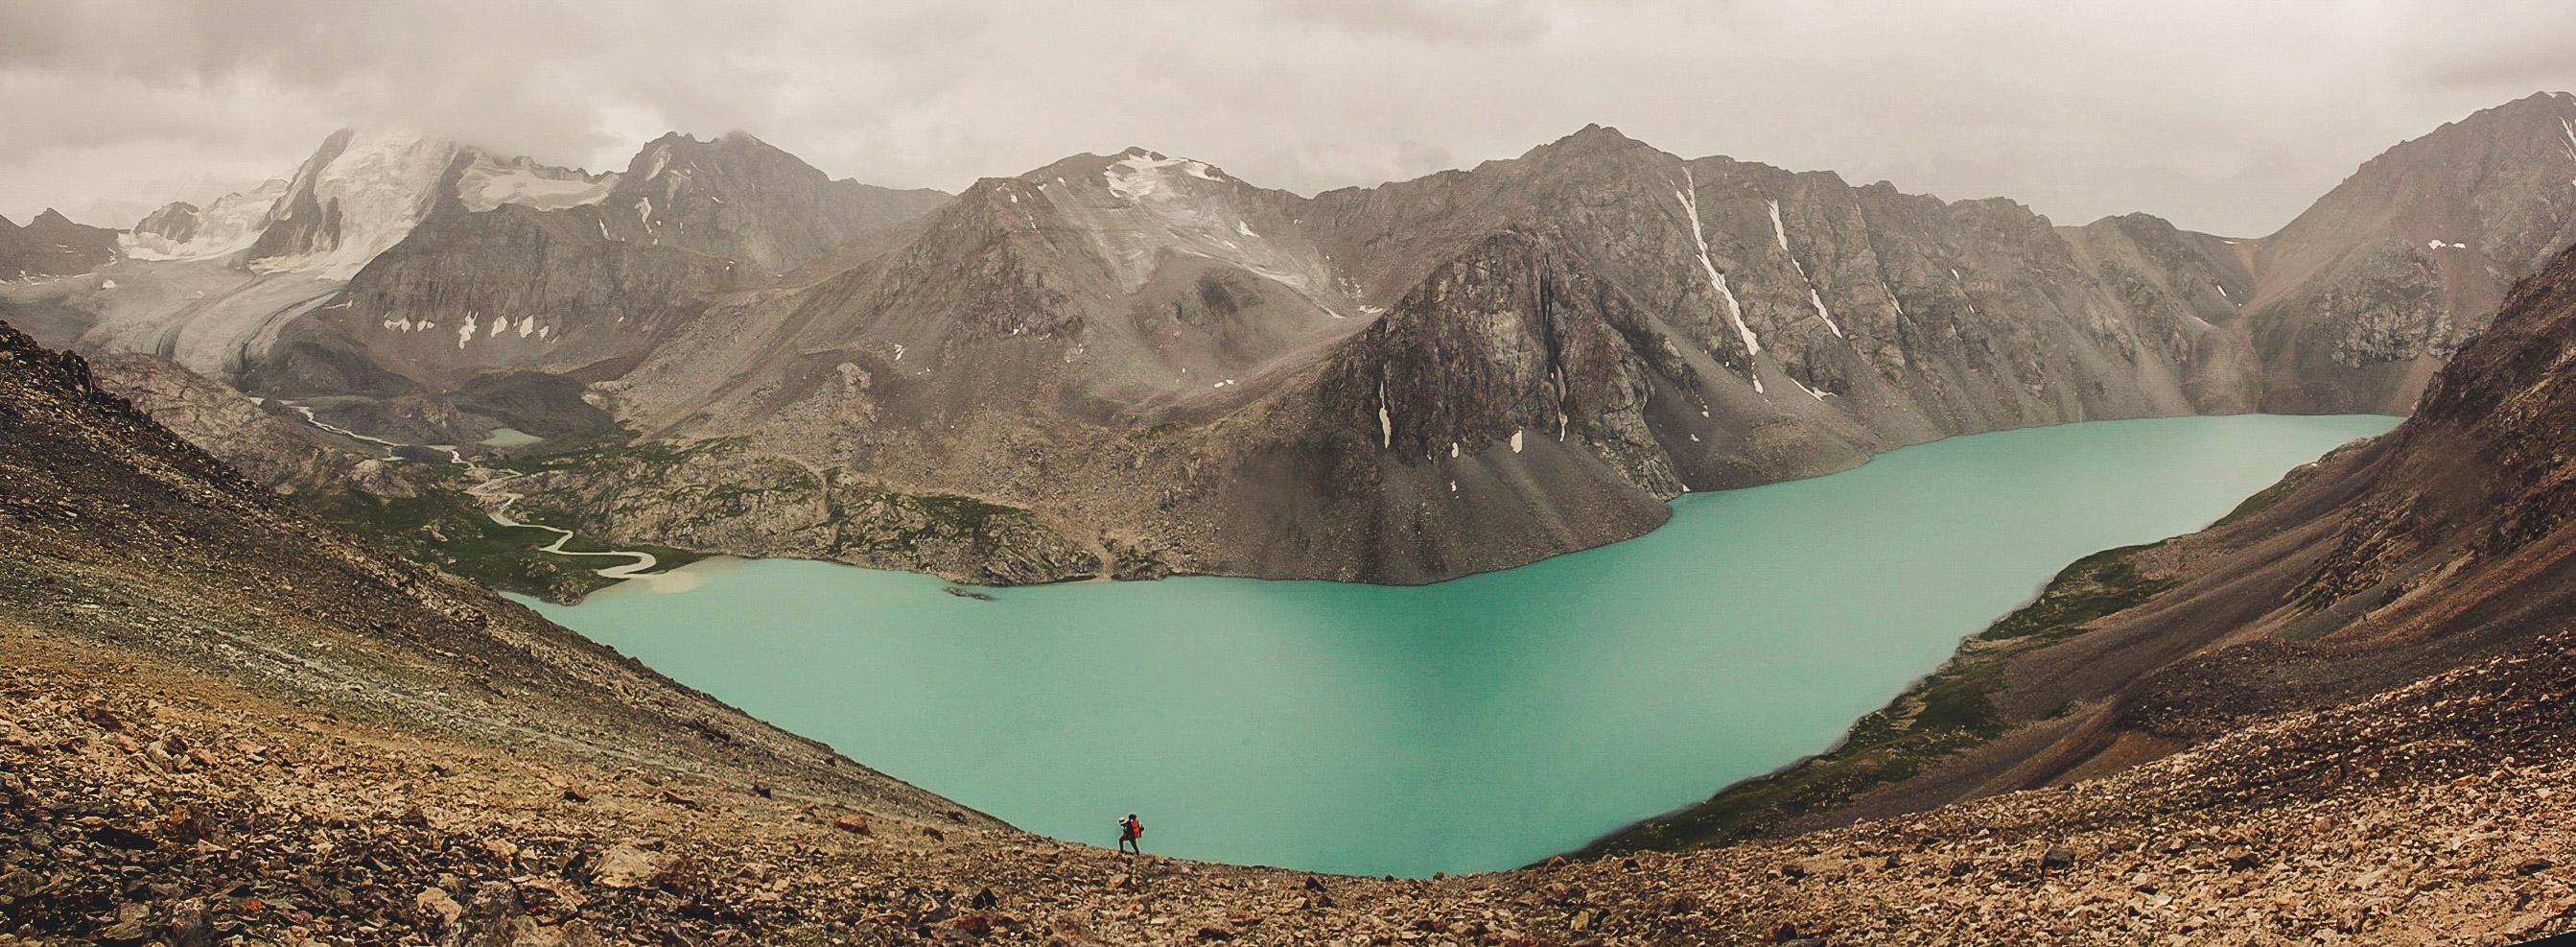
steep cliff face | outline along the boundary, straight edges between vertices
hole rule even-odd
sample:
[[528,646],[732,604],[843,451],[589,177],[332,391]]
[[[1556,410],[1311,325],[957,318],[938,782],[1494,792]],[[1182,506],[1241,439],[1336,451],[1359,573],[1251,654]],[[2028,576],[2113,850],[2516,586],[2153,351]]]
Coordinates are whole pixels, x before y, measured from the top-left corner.
[[[1670,515],[1660,497],[1684,490],[1678,454],[1697,460],[1707,449],[1668,450],[1686,436],[1669,406],[1697,402],[1700,378],[1635,299],[1589,272],[1580,256],[1550,232],[1497,233],[1439,269],[1364,332],[1337,346],[1312,386],[1270,406],[1248,455],[1226,470],[1205,510],[1231,545],[1202,555],[1224,570],[1386,582],[1430,581],[1643,532]],[[1660,387],[1665,417],[1650,417]]]
[[344,129],[335,133],[301,166],[269,213],[266,225],[247,250],[254,268],[271,271],[314,271],[334,279],[347,279],[380,253],[398,243],[439,204],[454,166],[472,157],[453,141],[389,131]]
[[2434,370],[2493,316],[2506,289],[2576,240],[2576,94],[2542,93],[2476,113],[2376,156],[2280,232],[2264,239],[2254,256],[2259,290],[2248,311],[2267,367],[2265,409],[2296,412],[2375,411],[2402,413],[2410,409]]

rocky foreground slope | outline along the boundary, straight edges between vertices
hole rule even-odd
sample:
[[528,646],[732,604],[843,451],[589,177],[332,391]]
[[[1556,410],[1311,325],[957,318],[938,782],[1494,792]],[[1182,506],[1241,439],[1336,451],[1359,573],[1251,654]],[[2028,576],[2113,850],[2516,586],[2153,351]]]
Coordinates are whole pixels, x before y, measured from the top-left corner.
[[[2096,766],[2050,785],[1817,833],[1679,853],[1650,852],[1427,882],[1369,880],[1118,856],[1021,834],[742,716],[470,585],[355,542],[259,489],[90,384],[85,363],[0,330],[0,542],[16,552],[0,564],[0,937],[37,942],[248,943],[998,943],[1547,944],[2288,941],[2491,943],[2576,927],[2570,733],[2576,652],[2540,610],[2478,610],[2546,603],[2518,567],[2416,588],[2412,609],[2447,620],[2369,626],[2401,638],[2453,626],[2480,643],[2382,673],[2387,685],[2351,700],[2233,707],[2200,744],[2139,767]],[[2545,325],[2508,317],[2492,344],[2473,347],[2425,416],[2385,441],[2377,468],[2464,463],[2492,474],[2464,482],[2528,487],[2504,507],[2472,506],[2499,529],[2461,533],[2513,564],[2554,519],[2548,441],[2449,440],[2479,392],[2509,394],[2492,415],[2510,427],[2548,418],[2549,376],[2576,332],[2576,303]],[[2404,543],[2333,542],[2293,530],[2278,548],[2330,563],[2318,589],[2405,571]],[[2198,672],[2314,682],[2320,664],[2234,651]],[[2268,530],[2348,494],[2323,475],[2245,526]]]

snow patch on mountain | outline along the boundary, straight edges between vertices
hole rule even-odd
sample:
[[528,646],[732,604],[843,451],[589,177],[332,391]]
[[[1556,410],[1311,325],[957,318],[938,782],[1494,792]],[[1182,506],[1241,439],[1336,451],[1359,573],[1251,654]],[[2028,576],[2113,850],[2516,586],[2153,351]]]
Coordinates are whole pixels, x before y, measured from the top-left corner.
[[1181,158],[1171,158],[1152,152],[1132,149],[1103,171],[1105,183],[1112,193],[1129,200],[1137,200],[1162,192],[1170,180],[1169,172],[1175,170],[1203,180],[1220,181],[1203,162]]
[[473,164],[461,173],[456,185],[457,196],[470,210],[485,213],[506,204],[519,204],[546,211],[561,210],[604,201],[619,179],[614,173],[591,178],[574,170],[534,165],[523,160],[505,163],[486,153],[476,152]]
[[[1758,357],[1762,350],[1759,340],[1743,318],[1740,304],[1729,287],[1725,275],[1713,264],[1695,198],[1695,180],[1685,165],[1685,186],[1675,191],[1675,195],[1686,211],[1697,252],[1697,261],[1703,273],[1721,299],[1726,314],[1750,358]],[[1758,393],[1761,389],[1761,383],[1756,372],[1753,383]]]
[[1385,383],[1382,376],[1378,388],[1378,418],[1381,429],[1382,449],[1391,448],[1392,430],[1392,419],[1385,393]]
[[1809,289],[1811,304],[1818,315],[1837,338],[1842,338],[1844,334],[1827,309],[1812,279],[1790,249],[1778,201],[1771,199],[1768,203],[1769,218],[1779,247],[1789,258],[1802,281],[1806,283]]
[[1339,289],[1326,261],[1301,239],[1267,236],[1248,225],[1262,206],[1246,200],[1248,190],[1204,163],[1136,148],[1121,153],[1099,166],[1102,188],[1043,189],[1038,193],[1071,231],[1087,235],[1126,292],[1139,290],[1169,255],[1220,261],[1293,289],[1326,313],[1336,313],[1354,303]]

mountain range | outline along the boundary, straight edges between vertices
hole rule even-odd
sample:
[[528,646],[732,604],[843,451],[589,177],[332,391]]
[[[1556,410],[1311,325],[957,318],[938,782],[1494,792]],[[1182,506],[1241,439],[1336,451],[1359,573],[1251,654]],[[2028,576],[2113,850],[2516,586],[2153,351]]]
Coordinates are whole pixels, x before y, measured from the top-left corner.
[[[2576,240],[2576,97],[2551,92],[2485,110],[2375,157],[2276,235],[2233,239],[2187,231],[2143,213],[2064,227],[2004,198],[1953,202],[1721,157],[1682,159],[1597,125],[1512,158],[1405,182],[1298,196],[1147,149],[1079,156],[949,195],[840,182],[747,135],[660,138],[610,174],[553,167],[441,140],[380,132],[334,134],[290,179],[196,208],[172,204],[105,243],[55,216],[0,242],[0,315],[49,345],[154,356],[288,411],[288,401],[338,428],[405,444],[474,444],[502,425],[546,437],[524,479],[531,504],[601,540],[919,569],[990,584],[1200,573],[1418,583],[1514,565],[1652,530],[1675,495],[1834,472],[1891,448],[1963,433],[2058,422],[2195,413],[2409,411],[2435,370],[2494,314],[2506,287]],[[63,233],[50,254],[23,249],[38,226]]]

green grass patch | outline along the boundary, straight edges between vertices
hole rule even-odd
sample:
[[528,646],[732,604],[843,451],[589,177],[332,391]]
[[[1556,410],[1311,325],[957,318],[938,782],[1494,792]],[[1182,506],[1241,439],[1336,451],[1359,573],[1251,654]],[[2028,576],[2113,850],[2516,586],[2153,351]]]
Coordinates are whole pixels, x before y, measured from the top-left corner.
[[613,583],[592,573],[600,565],[542,552],[537,548],[552,542],[553,534],[542,529],[505,527],[493,522],[472,499],[458,490],[426,489],[418,496],[387,498],[351,491],[300,498],[310,509],[387,550],[493,588],[555,600],[575,599]]
[[2058,573],[2033,602],[2001,619],[1975,637],[1981,641],[2001,641],[2036,636],[2063,636],[2094,620],[2130,608],[2175,585],[2171,580],[2151,580],[2140,577],[2128,558],[2156,544],[2111,549],[2081,558]]

